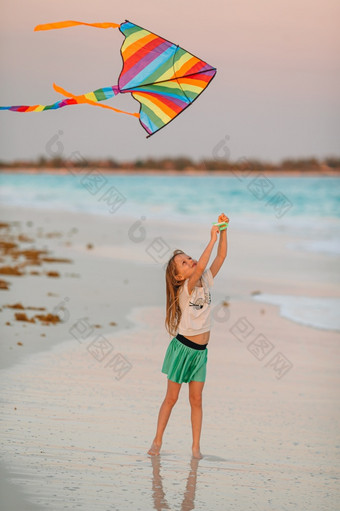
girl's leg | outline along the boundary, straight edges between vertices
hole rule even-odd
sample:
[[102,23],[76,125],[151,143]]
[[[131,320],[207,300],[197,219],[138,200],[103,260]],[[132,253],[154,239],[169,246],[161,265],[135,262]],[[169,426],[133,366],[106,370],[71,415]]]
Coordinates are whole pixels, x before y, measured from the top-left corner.
[[203,413],[202,408],[202,395],[203,387],[205,382],[193,381],[189,381],[189,399],[191,407],[192,437],[193,435],[192,453],[195,458],[201,458],[202,456],[200,452],[200,439]]
[[148,452],[148,454],[153,455],[158,455],[161,447],[163,434],[166,426],[168,422],[172,409],[176,402],[178,398],[179,392],[182,384],[168,380],[167,393],[159,411],[156,435],[154,439],[151,447]]

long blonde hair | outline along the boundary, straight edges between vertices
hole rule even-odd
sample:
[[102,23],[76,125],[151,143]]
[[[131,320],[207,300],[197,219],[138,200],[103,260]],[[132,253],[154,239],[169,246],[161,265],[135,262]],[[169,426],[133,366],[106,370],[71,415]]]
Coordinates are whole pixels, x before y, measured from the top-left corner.
[[176,255],[185,253],[182,250],[176,249],[168,262],[165,275],[166,281],[166,311],[165,326],[170,335],[176,336],[178,327],[181,317],[181,310],[179,304],[179,291],[181,287],[184,283],[184,281],[178,281],[175,277],[178,272],[175,263],[175,259]]

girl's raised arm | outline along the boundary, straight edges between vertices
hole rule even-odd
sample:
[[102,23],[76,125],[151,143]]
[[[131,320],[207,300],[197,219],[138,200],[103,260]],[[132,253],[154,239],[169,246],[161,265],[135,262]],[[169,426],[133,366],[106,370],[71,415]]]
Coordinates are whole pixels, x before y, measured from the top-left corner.
[[[210,268],[213,277],[213,279],[220,269],[227,255],[227,229],[220,231],[220,237],[218,247],[217,254]],[[219,216],[219,221],[224,221],[229,222],[229,218],[223,214]]]
[[198,261],[194,271],[188,281],[188,290],[189,294],[190,294],[198,281],[201,277],[209,261],[210,256],[215,243],[217,241],[217,237],[219,232],[219,227],[214,225],[211,229],[211,238],[209,242]]

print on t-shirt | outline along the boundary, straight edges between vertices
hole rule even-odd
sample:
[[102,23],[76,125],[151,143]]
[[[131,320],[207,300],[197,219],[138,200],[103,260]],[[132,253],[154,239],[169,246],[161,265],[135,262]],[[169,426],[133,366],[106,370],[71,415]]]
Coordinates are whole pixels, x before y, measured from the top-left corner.
[[209,305],[211,302],[211,295],[210,291],[204,291],[204,298],[200,297],[195,300],[195,302],[189,302],[189,306],[191,306],[195,308],[197,310],[202,309],[204,305],[204,303],[207,303]]

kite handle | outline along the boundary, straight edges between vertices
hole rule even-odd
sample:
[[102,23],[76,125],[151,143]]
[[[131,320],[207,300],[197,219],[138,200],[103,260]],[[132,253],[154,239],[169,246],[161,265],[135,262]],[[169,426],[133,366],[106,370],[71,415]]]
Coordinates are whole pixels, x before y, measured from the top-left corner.
[[227,229],[229,222],[216,222],[218,223],[213,223],[213,225],[215,225],[219,227],[219,231],[221,231]]

